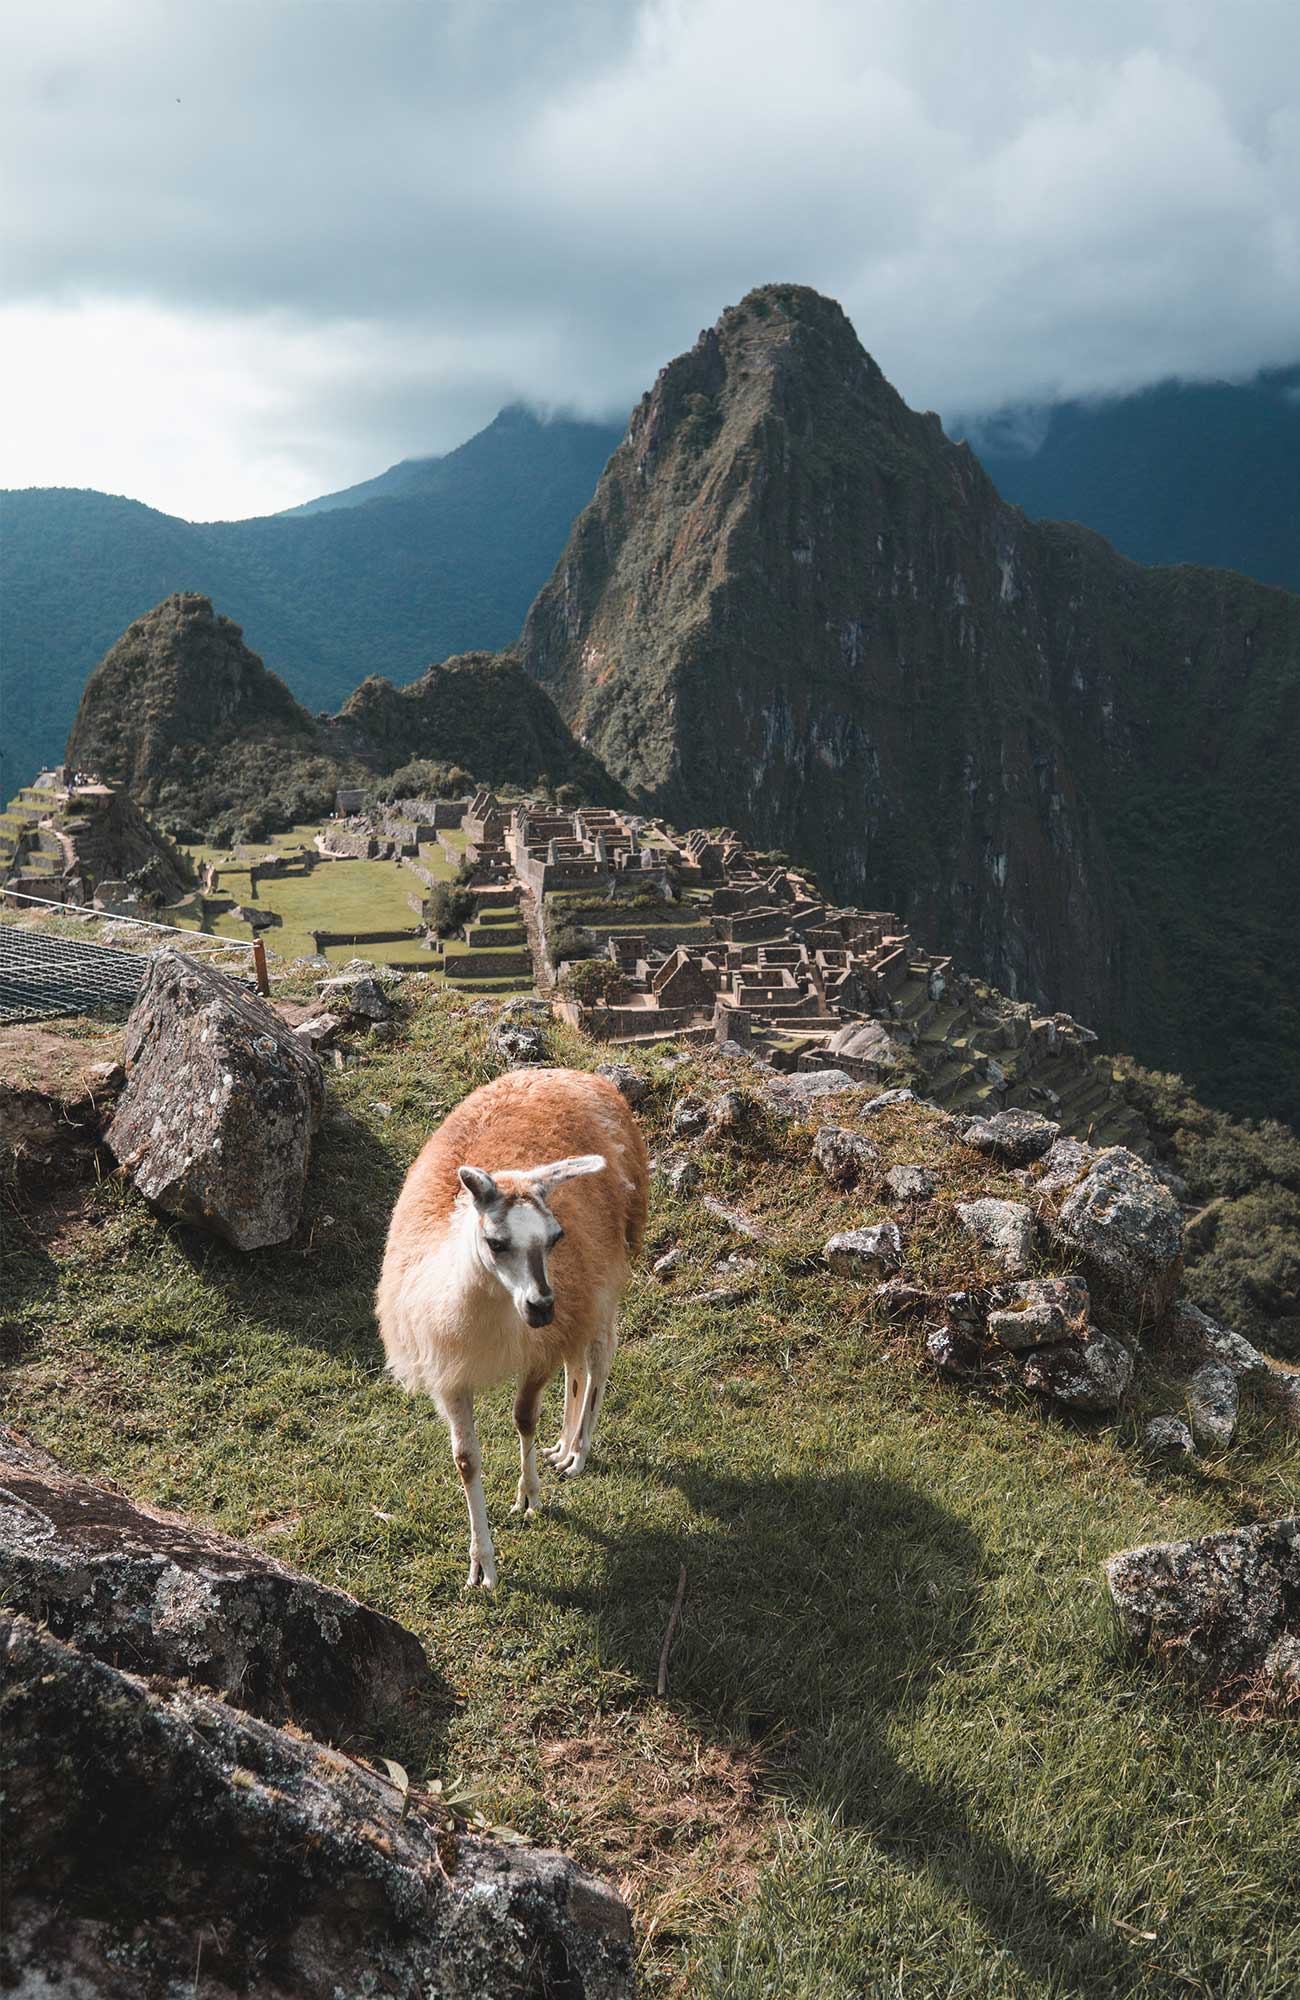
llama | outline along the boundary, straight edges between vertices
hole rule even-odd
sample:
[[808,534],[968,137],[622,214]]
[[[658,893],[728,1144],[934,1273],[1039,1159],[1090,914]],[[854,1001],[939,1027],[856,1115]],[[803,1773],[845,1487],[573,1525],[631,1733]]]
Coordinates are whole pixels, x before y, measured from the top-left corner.
[[496,1584],[495,1557],[486,1512],[473,1410],[474,1395],[512,1377],[518,1385],[513,1409],[522,1460],[514,1511],[527,1517],[541,1500],[535,1440],[546,1386],[563,1363],[566,1393],[560,1435],[544,1456],[562,1477],[577,1477],[587,1463],[617,1341],[617,1315],[632,1260],[641,1247],[647,1215],[648,1161],[642,1134],[618,1088],[604,1078],[568,1069],[514,1071],[472,1092],[429,1138],[408,1174],[391,1219],[376,1307],[390,1372],[407,1391],[431,1396],[447,1424],[471,1519],[468,1588]]

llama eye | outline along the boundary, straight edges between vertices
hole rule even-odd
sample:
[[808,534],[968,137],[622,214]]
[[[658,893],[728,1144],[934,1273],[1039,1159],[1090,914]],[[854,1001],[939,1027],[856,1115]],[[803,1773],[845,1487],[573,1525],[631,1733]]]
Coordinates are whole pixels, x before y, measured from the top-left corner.
[[510,1247],[510,1242],[508,1238],[501,1237],[487,1236],[485,1240],[492,1251],[499,1253],[507,1251]]

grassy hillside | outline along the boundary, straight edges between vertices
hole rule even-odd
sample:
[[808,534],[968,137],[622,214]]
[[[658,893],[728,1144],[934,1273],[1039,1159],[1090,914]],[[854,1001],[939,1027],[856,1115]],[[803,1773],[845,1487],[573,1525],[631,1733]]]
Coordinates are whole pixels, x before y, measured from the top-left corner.
[[200,591],[256,636],[267,663],[309,709],[334,708],[370,673],[407,680],[436,658],[510,643],[618,437],[609,427],[561,420],[548,424],[515,409],[432,467],[415,488],[389,474],[376,483],[384,496],[367,504],[335,505],[349,496],[330,496],[330,509],[231,523],[187,523],[123,498],[69,489],[29,489],[0,497],[0,789],[9,797],[44,762],[59,759],[86,675],[126,626],[171,592]]
[[[1218,1715],[1122,1655],[1111,1635],[1098,1565],[1116,1547],[1294,1510],[1300,1498],[1295,1449],[1253,1415],[1231,1448],[1184,1472],[1148,1468],[1132,1447],[1135,1421],[1068,1424],[1020,1397],[955,1392],[923,1372],[916,1335],[816,1256],[831,1230],[884,1210],[827,1192],[801,1131],[769,1124],[703,1155],[703,1190],[757,1218],[771,1238],[760,1253],[699,1203],[656,1188],[646,1258],[633,1280],[601,1435],[589,1474],[571,1487],[547,1479],[545,1513],[521,1528],[507,1515],[518,1467],[507,1392],[483,1401],[479,1420],[502,1587],[465,1597],[465,1512],[443,1430],[429,1405],[405,1401],[383,1375],[370,1305],[387,1211],[426,1129],[494,1069],[490,1010],[405,986],[401,1040],[363,1045],[357,1065],[334,1077],[302,1229],[293,1246],[247,1258],[161,1222],[109,1180],[81,1208],[4,1231],[8,1414],[69,1463],[211,1520],[367,1597],[417,1630],[455,1693],[385,1748],[423,1778],[471,1789],[489,1815],[574,1851],[633,1897],[647,1993],[687,2000],[861,2000],[865,1993],[929,2000],[1201,1995],[1284,2000],[1300,1980],[1293,1844],[1300,1785],[1288,1727]],[[948,1219],[954,1195],[1020,1191],[905,1105],[870,1122],[883,1161],[929,1161],[942,1192],[909,1226],[912,1266],[951,1283],[979,1275]],[[722,1082],[715,1058],[643,1058],[653,1092],[642,1114],[656,1150],[683,1094]],[[682,1565],[688,1582],[664,1701],[654,1694],[659,1648]],[[557,1030],[556,1055],[589,1066],[601,1051]],[[670,1246],[686,1257],[666,1284],[649,1267]],[[737,1250],[757,1262],[723,1279],[714,1265]]]

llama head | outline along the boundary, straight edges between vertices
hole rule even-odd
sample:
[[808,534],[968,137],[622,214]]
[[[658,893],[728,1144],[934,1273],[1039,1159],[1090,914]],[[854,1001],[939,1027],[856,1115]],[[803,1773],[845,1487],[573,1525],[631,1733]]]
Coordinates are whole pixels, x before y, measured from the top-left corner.
[[530,1326],[543,1327],[554,1319],[555,1299],[549,1273],[549,1255],[565,1233],[548,1205],[552,1190],[564,1182],[602,1171],[607,1163],[602,1155],[583,1155],[495,1174],[467,1163],[458,1169],[459,1179],[474,1208],[474,1250],[481,1265],[508,1291],[521,1317]]

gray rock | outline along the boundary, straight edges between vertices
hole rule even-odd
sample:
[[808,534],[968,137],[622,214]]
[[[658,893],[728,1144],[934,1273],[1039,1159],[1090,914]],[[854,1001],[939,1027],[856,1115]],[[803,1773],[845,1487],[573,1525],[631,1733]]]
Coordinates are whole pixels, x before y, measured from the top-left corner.
[[349,1017],[377,1022],[389,1019],[392,1010],[379,982],[370,972],[346,972],[318,982],[318,990],[322,999],[332,1009],[341,1008]]
[[863,1108],[863,1115],[873,1116],[893,1106],[917,1102],[916,1093],[908,1087],[890,1089],[871,1098]]
[[419,1640],[396,1621],[248,1546],[131,1499],[113,1487],[63,1471],[54,1460],[10,1431],[0,1428],[0,1602],[48,1624],[53,1632],[100,1659],[217,1689],[242,1708],[341,1742],[368,1731],[434,1680]]
[[934,1295],[928,1288],[900,1275],[896,1274],[876,1285],[874,1295],[879,1304],[889,1312],[913,1312],[924,1311],[933,1303]]
[[1133,1355],[1123,1343],[1093,1327],[1081,1342],[1037,1349],[1028,1356],[1022,1373],[1025,1384],[1066,1407],[1089,1413],[1109,1413],[1118,1408],[1131,1383],[1134,1370]]
[[548,1058],[548,1044],[544,1028],[521,1019],[506,1017],[497,1024],[489,1037],[489,1044],[510,1069],[546,1064]]
[[1252,1386],[1265,1384],[1270,1372],[1269,1362],[1252,1344],[1236,1333],[1222,1327],[1189,1300],[1179,1299],[1170,1313],[1169,1328],[1171,1336],[1184,1342],[1193,1354],[1222,1362],[1236,1378]]
[[999,1305],[988,1314],[988,1331],[1004,1347],[1019,1351],[1081,1335],[1089,1312],[1089,1293],[1083,1280],[1074,1276],[1064,1278],[1023,1280],[1007,1294],[1004,1289]]
[[1194,1372],[1187,1383],[1187,1406],[1191,1429],[1196,1442],[1203,1447],[1224,1448],[1230,1443],[1235,1431],[1239,1410],[1239,1392],[1237,1378],[1227,1364],[1217,1359],[1202,1363]]
[[773,1078],[766,1087],[770,1099],[780,1108],[796,1113],[826,1097],[857,1088],[851,1076],[841,1070],[832,1069],[779,1075]]
[[987,1117],[977,1117],[968,1124],[961,1136],[965,1144],[997,1160],[1016,1166],[1024,1166],[1046,1154],[1060,1135],[1060,1125],[1028,1110],[1009,1108]]
[[709,1105],[699,1097],[689,1096],[680,1101],[673,1111],[672,1130],[677,1137],[692,1138],[699,1136],[708,1129],[709,1121]]
[[1093,1292],[1117,1315],[1146,1325],[1159,1320],[1174,1300],[1182,1272],[1183,1220],[1178,1202],[1136,1155],[1119,1146],[1096,1155],[1062,1202],[1056,1230],[1058,1241],[1079,1256]]
[[650,1081],[632,1066],[620,1063],[604,1063],[597,1066],[595,1073],[613,1082],[630,1106],[635,1107],[642,1103],[651,1089]]
[[1155,1460],[1175,1460],[1194,1456],[1194,1441],[1188,1425],[1182,1420],[1171,1415],[1159,1415],[1149,1420],[1143,1429],[1141,1443],[1146,1455]]
[[323,1011],[297,1024],[292,1031],[313,1049],[330,1045],[345,1024],[345,1016],[331,1011]]
[[1096,1156],[1095,1149],[1082,1140],[1066,1137],[1057,1140],[1048,1150],[1042,1161],[1042,1171],[1035,1184],[1039,1191],[1059,1197],[1070,1189],[1081,1179]]
[[955,1377],[967,1378],[979,1373],[984,1357],[979,1343],[966,1327],[945,1324],[930,1331],[925,1340],[926,1355],[931,1364],[943,1374]]
[[755,1128],[759,1119],[760,1108],[755,1098],[745,1090],[733,1089],[721,1094],[711,1102],[708,1108],[708,1125],[712,1130],[733,1136],[741,1136]]
[[924,1166],[913,1164],[901,1164],[890,1167],[884,1178],[886,1188],[893,1199],[902,1202],[928,1200],[936,1190],[933,1178]]
[[853,1275],[869,1275],[881,1268],[895,1270],[902,1260],[902,1243],[897,1225],[891,1221],[833,1235],[824,1246],[823,1255],[833,1269]]
[[1300,1702],[1300,1634],[1288,1632],[1279,1637],[1270,1648],[1264,1659],[1264,1670],[1273,1691],[1286,1704]]
[[968,1235],[994,1258],[1009,1275],[1020,1276],[1026,1268],[1033,1253],[1033,1225],[1031,1213],[1025,1205],[989,1197],[956,1206],[957,1219]]
[[242,1250],[288,1241],[300,1216],[312,1141],[323,1111],[324,1085],[317,1059],[268,1007],[226,975],[170,949],[153,955],[126,1029],[127,1082],[106,1135],[107,1144],[142,1195],[181,1220],[210,1228]]
[[1148,1545],[1112,1556],[1105,1565],[1106,1578],[1121,1623],[1132,1639],[1157,1651],[1159,1656],[1222,1681],[1260,1672],[1280,1642],[1300,1636],[1300,1516],[1208,1535],[1198,1540]]
[[470,1834],[418,1792],[406,1803],[396,1783],[363,1764],[247,1715],[204,1692],[147,1681],[82,1654],[23,1617],[0,1616],[6,1707],[0,1761],[7,1822],[3,1974],[25,1994],[75,1993],[77,2000],[126,2000],[126,1996],[269,1994],[328,2000],[344,1995],[437,1995],[439,2000],[510,2000],[562,1992],[568,2000],[630,2000],[634,1987],[630,1918],[614,1892],[561,1856]]
[[712,1196],[706,1195],[702,1197],[701,1206],[736,1232],[753,1241],[761,1243],[767,1241],[769,1232],[759,1223],[742,1211],[723,1203]]
[[700,1168],[692,1158],[681,1156],[669,1156],[656,1163],[656,1170],[672,1192],[678,1195],[688,1195],[697,1187],[700,1179]]
[[813,1157],[820,1169],[836,1186],[847,1187],[859,1181],[879,1158],[876,1148],[865,1137],[836,1126],[828,1125],[818,1128],[813,1141]]

